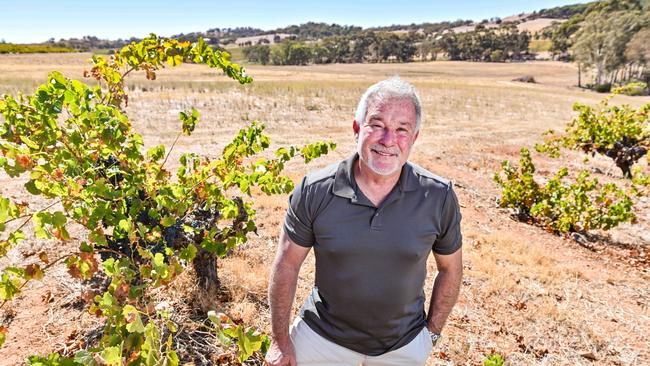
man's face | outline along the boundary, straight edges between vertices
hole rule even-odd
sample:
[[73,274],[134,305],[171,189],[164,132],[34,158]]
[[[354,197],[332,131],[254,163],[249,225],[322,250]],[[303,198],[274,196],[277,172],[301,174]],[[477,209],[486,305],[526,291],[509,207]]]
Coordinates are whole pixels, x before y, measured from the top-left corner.
[[413,103],[407,99],[388,99],[383,101],[371,100],[368,105],[365,121],[361,125],[357,136],[357,148],[361,163],[378,175],[389,176],[400,173],[402,167],[407,160],[412,146],[418,135],[416,131],[416,112]]

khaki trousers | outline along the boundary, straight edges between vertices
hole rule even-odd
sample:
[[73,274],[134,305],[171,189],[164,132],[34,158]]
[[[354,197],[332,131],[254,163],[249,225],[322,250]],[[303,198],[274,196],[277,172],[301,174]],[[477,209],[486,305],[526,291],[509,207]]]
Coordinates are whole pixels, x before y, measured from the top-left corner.
[[295,349],[298,366],[397,366],[424,365],[432,349],[432,345],[429,334],[425,327],[416,338],[406,345],[396,350],[377,356],[369,356],[359,353],[336,344],[324,338],[312,330],[301,318],[297,317],[290,329],[290,336]]

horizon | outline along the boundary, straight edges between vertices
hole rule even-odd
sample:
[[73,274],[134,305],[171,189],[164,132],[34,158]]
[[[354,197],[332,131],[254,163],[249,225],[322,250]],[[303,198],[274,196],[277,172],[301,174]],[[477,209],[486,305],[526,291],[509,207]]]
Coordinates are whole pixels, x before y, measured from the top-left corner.
[[0,2],[3,7],[3,21],[0,25],[0,39],[8,43],[43,43],[53,38],[57,40],[92,36],[102,39],[115,40],[119,39],[142,38],[153,32],[161,36],[169,36],[218,29],[251,27],[269,31],[280,28],[312,22],[367,28],[461,20],[479,21],[496,17],[500,18],[559,6],[590,2],[590,0],[534,0],[522,4],[518,1],[506,0],[491,4],[477,0],[462,0],[453,4],[419,1],[409,1],[396,7],[392,1],[381,0],[372,2],[365,0],[352,3],[336,0],[326,3],[312,3],[306,4],[293,0],[273,4],[257,0],[246,1],[236,9],[223,7],[218,3],[195,0],[187,0],[181,3],[164,0],[155,2],[147,1],[136,2],[123,0],[114,0],[110,8],[103,8],[101,3],[91,2],[78,3],[71,0],[62,0],[55,3],[42,0],[30,0],[18,2]]

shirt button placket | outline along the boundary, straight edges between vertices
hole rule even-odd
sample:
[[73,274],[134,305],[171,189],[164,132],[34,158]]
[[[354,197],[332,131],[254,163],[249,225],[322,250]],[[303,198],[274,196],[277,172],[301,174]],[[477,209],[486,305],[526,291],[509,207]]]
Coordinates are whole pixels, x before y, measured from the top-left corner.
[[381,210],[377,209],[374,214],[371,220],[371,229],[377,229],[381,227],[381,221],[382,216],[380,211]]

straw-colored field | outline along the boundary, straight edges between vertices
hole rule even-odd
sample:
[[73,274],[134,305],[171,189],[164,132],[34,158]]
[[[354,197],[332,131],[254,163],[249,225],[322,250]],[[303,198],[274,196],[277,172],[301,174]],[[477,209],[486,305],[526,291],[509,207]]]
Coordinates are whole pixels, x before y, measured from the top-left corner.
[[[424,103],[424,124],[410,160],[454,181],[462,205],[465,275],[460,298],[446,326],[443,339],[430,358],[429,365],[481,365],[485,355],[496,352],[506,356],[509,365],[583,365],[598,364],[633,365],[650,364],[650,272],[650,206],[646,200],[637,201],[638,223],[623,225],[584,247],[575,241],[511,219],[507,211],[496,208],[498,192],[491,179],[503,159],[517,160],[519,148],[541,141],[541,133],[551,128],[560,129],[572,118],[572,102],[598,103],[602,96],[576,88],[577,72],[571,64],[548,62],[493,64],[435,62],[431,63],[331,65],[302,67],[249,67],[247,72],[256,79],[251,86],[239,86],[212,70],[192,64],[160,72],[154,83],[138,75],[129,83],[131,91],[127,112],[148,146],[159,144],[171,145],[180,126],[178,112],[194,106],[201,111],[201,121],[193,136],[180,138],[171,159],[186,151],[217,157],[229,138],[250,119],[264,122],[275,146],[328,139],[338,143],[337,151],[306,166],[295,163],[288,166],[288,174],[297,181],[305,172],[339,160],[353,152],[354,144],[351,123],[358,98],[366,87],[381,79],[397,74],[417,85]],[[9,328],[7,344],[0,351],[1,364],[18,364],[28,354],[73,349],[86,330],[97,326],[96,321],[80,310],[78,299],[83,287],[68,278],[63,268],[55,268],[43,282],[32,283],[24,295],[2,311],[1,319]],[[261,197],[256,200],[260,234],[220,264],[220,274],[230,303],[210,298],[194,299],[192,303],[205,309],[216,308],[269,332],[269,312],[265,304],[269,270],[287,197]],[[88,54],[0,56],[0,94],[30,91],[45,80],[48,70],[59,70],[68,76],[81,79]],[[10,254],[9,260],[18,263],[41,250],[66,250],[57,243],[28,240]],[[559,162],[534,154],[541,174],[548,178],[561,163],[576,168],[581,167],[583,155],[567,152]],[[313,261],[310,256],[300,274],[296,311],[313,282]],[[593,175],[625,184],[615,166],[607,160],[595,158],[589,163],[603,171]],[[1,175],[2,194],[30,200],[18,184]],[[650,97],[615,97],[612,103],[649,104]],[[175,296],[190,298],[194,294],[186,277]],[[534,75],[537,85],[510,81],[523,75]],[[436,265],[431,259],[426,292],[430,291]]]

